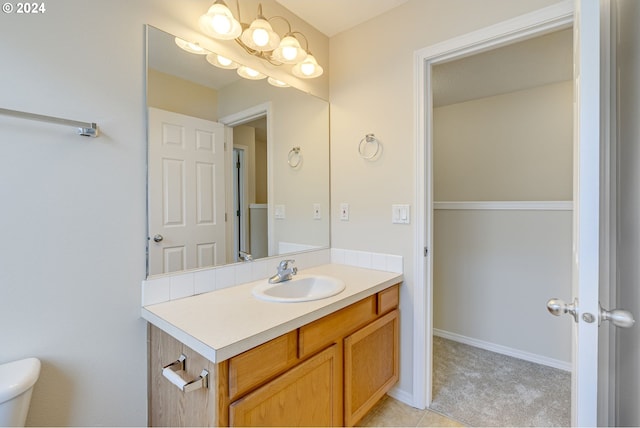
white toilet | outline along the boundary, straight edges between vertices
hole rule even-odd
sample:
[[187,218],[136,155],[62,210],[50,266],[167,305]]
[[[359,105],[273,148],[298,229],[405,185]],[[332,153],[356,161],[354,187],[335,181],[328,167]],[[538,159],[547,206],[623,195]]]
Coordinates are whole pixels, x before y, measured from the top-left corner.
[[39,377],[41,365],[40,361],[36,358],[28,358],[26,359],[0,364],[0,427],[7,427],[14,426],[23,427],[25,423],[30,403],[33,387]]

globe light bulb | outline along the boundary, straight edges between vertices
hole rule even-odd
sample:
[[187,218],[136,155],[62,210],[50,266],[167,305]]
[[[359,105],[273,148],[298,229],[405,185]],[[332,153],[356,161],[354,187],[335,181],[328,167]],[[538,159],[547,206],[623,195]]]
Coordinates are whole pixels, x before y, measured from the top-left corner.
[[308,62],[301,64],[300,68],[303,74],[307,76],[309,76],[313,74],[315,70],[315,66],[313,63],[308,63]]
[[252,77],[257,77],[259,74],[260,73],[253,69],[252,68],[246,67],[245,70],[248,75]]
[[282,55],[285,59],[290,60],[292,60],[296,58],[297,54],[297,48],[292,46],[286,46],[282,48]]
[[224,66],[229,66],[232,62],[232,60],[223,56],[219,55],[218,54],[217,59],[218,63]]
[[265,46],[268,44],[269,40],[269,36],[268,32],[264,29],[260,28],[256,28],[252,34],[252,38],[254,42],[257,46]]
[[228,16],[220,14],[217,14],[212,17],[211,24],[212,28],[218,33],[223,34],[227,34],[230,32],[232,24]]

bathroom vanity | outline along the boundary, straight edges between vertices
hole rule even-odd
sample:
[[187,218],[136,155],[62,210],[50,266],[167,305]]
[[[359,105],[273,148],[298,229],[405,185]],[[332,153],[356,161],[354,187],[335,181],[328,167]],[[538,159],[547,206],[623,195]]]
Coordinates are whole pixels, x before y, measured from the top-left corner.
[[[143,317],[149,321],[149,424],[168,426],[353,426],[398,381],[399,289],[401,274],[331,264],[305,270],[305,274],[329,275],[344,280],[346,287],[342,293],[325,299],[298,303],[263,302],[250,294],[261,281],[143,308]],[[171,382],[165,368],[183,355],[185,369],[177,372],[186,382]],[[198,388],[187,393],[178,388],[191,379],[196,381],[185,389]],[[176,363],[174,369],[184,367]]]

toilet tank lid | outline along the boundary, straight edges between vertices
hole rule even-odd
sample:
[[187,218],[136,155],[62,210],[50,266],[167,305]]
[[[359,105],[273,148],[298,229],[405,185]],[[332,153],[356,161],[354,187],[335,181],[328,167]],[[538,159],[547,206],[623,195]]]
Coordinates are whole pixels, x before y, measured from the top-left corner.
[[35,384],[39,376],[41,365],[40,361],[36,358],[27,358],[21,360],[0,364],[0,403],[10,400],[25,392]]

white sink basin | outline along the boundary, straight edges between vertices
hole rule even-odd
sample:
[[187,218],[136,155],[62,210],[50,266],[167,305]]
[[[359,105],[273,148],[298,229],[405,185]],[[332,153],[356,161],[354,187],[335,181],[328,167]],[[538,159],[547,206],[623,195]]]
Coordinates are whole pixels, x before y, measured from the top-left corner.
[[253,295],[259,299],[267,301],[278,302],[300,302],[317,300],[327,298],[340,293],[345,289],[345,284],[342,280],[328,276],[318,275],[297,274],[291,280],[275,284],[271,284],[266,281],[255,287],[252,291]]

